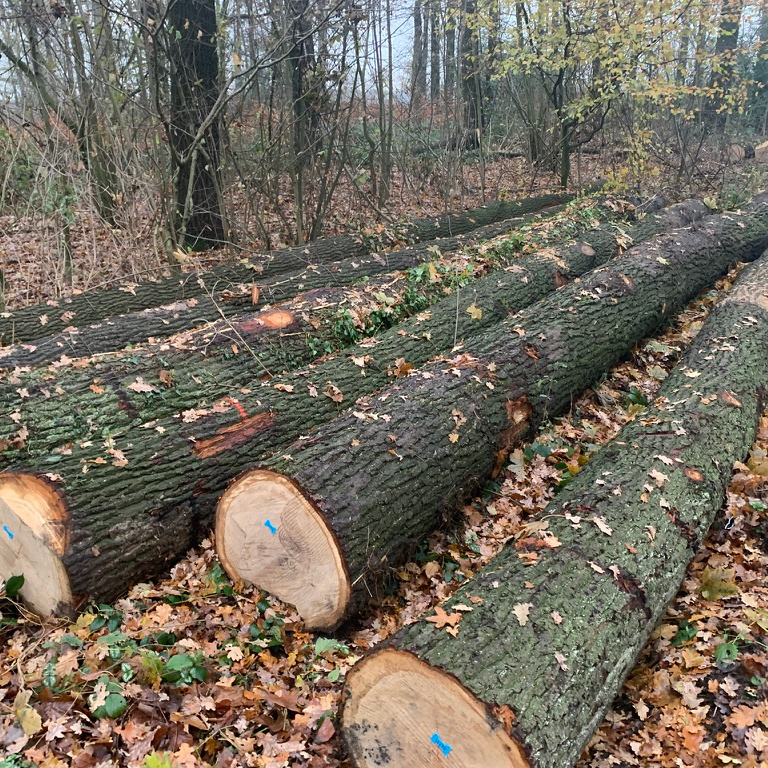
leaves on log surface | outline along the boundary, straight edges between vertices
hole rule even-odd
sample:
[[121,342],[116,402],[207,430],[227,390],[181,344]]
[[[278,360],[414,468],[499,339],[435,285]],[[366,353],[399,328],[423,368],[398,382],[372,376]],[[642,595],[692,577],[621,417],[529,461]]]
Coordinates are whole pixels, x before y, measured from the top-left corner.
[[[463,528],[438,532],[396,576],[393,590],[378,599],[344,639],[309,635],[291,609],[251,588],[236,592],[216,562],[211,541],[190,552],[165,581],[139,585],[113,605],[91,606],[75,620],[41,625],[19,613],[7,599],[0,604],[0,751],[39,766],[120,764],[132,768],[220,765],[229,767],[348,766],[334,723],[345,673],[361,655],[405,624],[426,613],[447,632],[461,633],[461,617],[475,603],[439,606],[512,538],[521,557],[536,557],[539,548],[558,545],[544,521],[528,522],[619,428],[642,411],[637,393],[651,401],[659,384],[654,368],[670,369],[718,294],[711,290],[680,315],[671,331],[642,345],[599,386],[576,401],[570,414],[543,429],[534,440],[517,451],[483,496],[463,508]],[[735,467],[726,506],[688,572],[685,583],[577,767],[640,766],[718,768],[724,765],[764,768],[768,762],[768,591],[764,588],[768,554],[768,413],[764,415],[749,458]],[[660,494],[676,458],[658,454],[656,465],[646,468],[650,492]],[[571,526],[595,525],[605,536],[616,535],[601,518],[588,513],[566,517]],[[534,604],[516,605],[517,621],[527,621]],[[558,625],[569,617],[553,612],[548,620]],[[337,394],[317,383],[315,396]],[[565,670],[570,659],[558,653],[556,663]],[[652,543],[656,533],[650,525],[646,534]],[[459,432],[463,414],[453,416]]]

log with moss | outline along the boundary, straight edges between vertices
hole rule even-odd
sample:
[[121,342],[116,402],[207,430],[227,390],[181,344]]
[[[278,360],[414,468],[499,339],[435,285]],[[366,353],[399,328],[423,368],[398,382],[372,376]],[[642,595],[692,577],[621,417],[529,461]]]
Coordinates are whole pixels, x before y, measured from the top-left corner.
[[229,574],[264,588],[296,606],[309,627],[326,630],[336,627],[376,590],[379,582],[466,497],[503,465],[509,451],[544,421],[563,410],[575,397],[631,350],[636,341],[654,332],[670,316],[736,262],[755,259],[768,244],[768,204],[761,204],[753,214],[732,214],[709,217],[697,229],[679,230],[639,246],[472,340],[457,356],[425,366],[397,385],[356,404],[354,410],[325,425],[268,462],[257,462],[224,493],[216,513],[217,551]]
[[[339,405],[333,398],[315,396],[331,381],[344,392],[344,404],[384,386],[398,376],[489,327],[616,254],[621,242],[642,241],[655,233],[703,216],[707,209],[700,201],[691,200],[647,216],[627,230],[608,221],[599,226],[588,216],[594,227],[581,241],[517,259],[508,267],[476,280],[393,329],[348,350],[344,356],[328,360],[293,376],[272,378],[264,387],[258,381],[268,363],[280,361],[288,348],[298,357],[308,338],[302,335],[303,320],[281,330],[267,328],[290,321],[298,312],[270,311],[239,324],[235,329],[224,326],[218,338],[210,338],[207,331],[175,340],[193,350],[180,350],[166,343],[110,356],[102,363],[79,367],[86,360],[41,371],[11,375],[1,392],[7,404],[7,418],[0,420],[0,458],[6,462],[30,461],[32,456],[54,456],[92,438],[107,423],[112,431],[151,422],[177,413],[212,408],[226,409],[224,414],[205,424],[204,444],[211,439],[225,450],[228,442],[216,436],[232,429],[232,417],[240,418],[232,398],[252,418],[261,417],[270,428],[258,436],[265,450],[278,450],[309,429],[338,415]],[[508,258],[506,241],[496,243],[497,254],[485,253],[483,257],[498,262]],[[211,350],[204,360],[197,353],[203,343]],[[563,225],[568,233],[579,226],[578,220]],[[424,293],[413,292],[409,303],[425,298]],[[333,315],[328,315],[328,326],[335,326]],[[558,237],[557,227],[546,234]],[[298,336],[281,336],[285,330]],[[307,388],[306,380],[319,383]]]
[[388,233],[386,229],[373,235],[357,234],[341,235],[316,241],[307,245],[282,249],[245,258],[235,265],[224,265],[208,271],[178,275],[112,288],[95,290],[0,315],[0,345],[28,342],[73,327],[80,327],[110,317],[175,303],[257,281],[270,280],[276,276],[304,269],[309,265],[323,265],[354,257],[360,257],[373,251],[399,244],[412,244],[466,233],[485,225],[534,212],[573,200],[574,194],[556,193],[514,201],[497,201],[460,213],[416,219]]
[[[408,364],[398,358],[390,371],[377,371],[367,353],[345,356],[224,400],[208,407],[189,409],[178,417],[109,428],[122,406],[106,397],[101,411],[93,410],[84,421],[85,437],[77,442],[66,441],[0,475],[0,508],[14,536],[12,555],[4,561],[2,577],[22,571],[27,578],[23,596],[41,614],[67,613],[87,599],[102,601],[116,598],[131,584],[160,572],[208,532],[217,499],[231,477],[253,465],[255,455],[286,448],[286,438],[304,434],[316,419],[328,419],[352,401],[355,393],[372,392],[371,382],[405,374]],[[705,259],[696,234],[683,233],[691,239],[692,255],[686,258],[677,240],[655,252],[671,257],[664,272],[677,289],[655,281],[672,296],[691,289],[691,282],[705,284],[720,264],[734,257],[746,258],[768,238],[768,210],[761,208],[752,216],[715,217],[710,226],[716,232],[699,234],[710,247]],[[570,293],[591,295],[604,289],[606,283],[590,279],[563,289],[531,311],[532,324],[552,315],[555,330],[560,298]],[[392,404],[385,394],[370,407],[363,402],[353,417],[386,424]],[[615,332],[615,346],[625,352],[642,332],[644,312],[639,309],[627,332]],[[287,527],[277,537],[292,551],[311,551],[297,538],[291,546]],[[302,556],[299,570],[315,580],[316,564]],[[718,256],[717,237],[734,233],[726,243],[730,257]],[[464,433],[461,411],[450,405],[452,423]],[[396,458],[404,448],[387,436],[387,449]],[[406,483],[391,500],[402,506],[401,492],[417,496]],[[596,302],[595,310],[613,307],[610,294]],[[451,367],[468,375],[469,358]],[[399,337],[403,343],[418,338],[431,343],[422,333]],[[491,371],[483,390],[492,393],[495,379]],[[598,325],[605,332],[616,325],[608,319]],[[344,371],[349,376],[346,381],[326,377]],[[415,435],[413,424],[429,427],[415,419],[404,432]],[[306,414],[294,406],[300,402],[310,406]],[[464,313],[472,321],[479,320],[478,312]],[[523,286],[533,282],[516,272]],[[305,509],[296,503],[294,512],[300,516]],[[142,393],[148,400],[158,395],[152,391]],[[345,445],[350,454],[357,454],[355,446]],[[509,337],[507,321],[500,335]],[[244,541],[243,550],[252,549],[252,542]],[[69,409],[77,419],[78,407]]]
[[558,494],[523,536],[512,541],[434,614],[403,629],[353,668],[346,679],[341,724],[352,760],[358,768],[438,766],[512,768],[569,768],[574,765],[676,593],[722,502],[734,462],[743,460],[752,444],[768,388],[768,255],[742,273],[730,295],[715,307],[693,344],[660,389],[652,406],[637,416]]
[[194,296],[165,305],[123,315],[108,317],[94,324],[37,338],[27,343],[0,348],[0,367],[7,369],[37,365],[47,362],[90,356],[121,349],[150,340],[167,339],[176,334],[226,318],[232,318],[281,302],[311,290],[347,286],[372,277],[416,267],[440,256],[496,237],[561,212],[560,206],[541,213],[514,219],[507,219],[481,227],[466,234],[449,237],[384,253],[377,253],[309,267],[223,293],[210,285],[211,294]]

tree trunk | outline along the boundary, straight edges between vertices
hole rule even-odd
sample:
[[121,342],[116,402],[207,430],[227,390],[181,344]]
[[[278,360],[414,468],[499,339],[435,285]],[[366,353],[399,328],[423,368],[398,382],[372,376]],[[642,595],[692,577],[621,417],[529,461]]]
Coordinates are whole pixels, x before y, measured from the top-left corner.
[[413,8],[413,25],[414,29],[412,63],[412,85],[411,92],[413,108],[418,108],[423,102],[426,96],[426,61],[424,55],[424,45],[423,40],[428,31],[424,29],[423,20],[423,0],[415,0]]
[[[0,350],[0,369],[10,370],[19,367],[110,352],[150,339],[167,339],[173,335],[225,317],[236,317],[246,312],[287,300],[309,290],[346,286],[373,276],[408,269],[434,259],[436,255],[465,247],[477,242],[506,234],[536,216],[508,219],[481,227],[465,235],[440,239],[386,253],[379,253],[327,264],[320,268],[314,265],[293,274],[283,275],[258,284],[259,299],[253,301],[252,285],[238,286],[238,291],[194,297],[168,305],[106,319],[100,323],[35,340],[33,344],[22,344]],[[560,208],[552,208],[548,213],[554,214]]]
[[[328,630],[337,626],[372,592],[389,569],[398,565],[458,504],[503,465],[510,449],[563,408],[661,323],[736,262],[756,258],[768,243],[768,202],[751,215],[737,214],[710,217],[698,230],[680,230],[640,246],[471,340],[454,359],[436,361],[379,395],[356,403],[354,412],[343,415],[238,480],[221,498],[217,522],[217,544],[224,567],[230,570],[234,561],[247,570],[249,580],[295,605],[310,628]],[[316,586],[314,561],[326,571],[335,563],[331,588],[324,595]],[[283,535],[264,537],[266,520]]]
[[404,768],[428,765],[561,768],[573,766],[682,582],[685,572],[721,505],[734,462],[743,460],[752,444],[768,385],[768,255],[742,273],[730,295],[715,308],[691,347],[661,387],[653,406],[624,428],[536,518],[543,527],[526,538],[512,541],[442,607],[447,615],[463,612],[454,637],[428,617],[402,629],[379,651],[363,659],[347,676],[341,722],[354,764],[359,767],[381,765],[380,754],[396,756],[386,763]]
[[440,37],[439,33],[441,5],[434,0],[428,0],[430,28],[430,98],[433,104],[436,104],[440,97],[441,92],[440,87]]
[[[550,253],[524,258],[508,272],[497,273],[485,289],[490,301],[467,292],[448,298],[374,341],[349,349],[346,354],[290,375],[278,377],[257,387],[231,390],[232,397],[213,403],[202,403],[176,417],[145,421],[153,402],[163,397],[164,387],[135,392],[147,404],[142,419],[130,419],[132,402],[126,390],[96,387],[66,401],[70,409],[57,420],[48,419],[31,433],[21,418],[17,443],[7,449],[17,451],[14,472],[5,473],[7,493],[0,488],[0,499],[36,532],[16,558],[23,565],[34,540],[60,565],[26,574],[34,608],[44,614],[66,610],[86,599],[111,600],[136,582],[159,572],[207,533],[217,500],[231,478],[254,465],[255,458],[280,450],[318,424],[332,419],[359,396],[376,391],[407,371],[409,365],[418,365],[494,320],[535,299],[556,286],[555,271],[567,272],[570,259],[588,269],[590,253],[572,246],[558,258]],[[49,441],[49,448],[28,460],[22,459],[25,441]],[[44,475],[55,485],[49,490],[30,478]],[[21,510],[15,489],[20,488],[29,500]],[[58,574],[54,585],[47,582],[50,573]],[[114,424],[105,438],[103,431],[105,424]]]
[[220,118],[218,113],[219,83],[219,66],[216,40],[218,33],[214,0],[171,0],[168,7],[168,46],[171,63],[171,106],[168,136],[171,150],[175,197],[174,227],[179,244],[199,251],[220,246],[227,240],[221,192]]
[[447,105],[454,100],[454,92],[456,81],[456,8],[457,0],[448,0],[446,4],[445,25],[444,82],[444,89],[443,98]]
[[707,111],[710,119],[718,130],[722,131],[725,127],[727,120],[726,98],[731,86],[737,62],[739,25],[743,7],[743,0],[724,0],[721,13],[714,54],[714,66],[710,78],[709,87],[711,95]]
[[482,141],[485,122],[481,70],[480,43],[477,25],[477,0],[463,0],[463,25],[461,39],[461,86],[464,115],[464,136],[462,149],[474,149],[479,147]]
[[321,265],[368,254],[375,250],[402,244],[414,244],[438,238],[467,233],[484,225],[534,212],[573,200],[574,194],[558,193],[513,201],[495,201],[481,207],[458,213],[418,219],[375,235],[350,234],[323,239],[302,247],[293,247],[256,255],[235,266],[221,266],[207,272],[173,276],[117,288],[101,289],[22,309],[0,315],[0,344],[27,343],[74,326],[82,327],[105,318],[160,306],[257,281],[261,282],[293,271],[305,269],[308,264]]

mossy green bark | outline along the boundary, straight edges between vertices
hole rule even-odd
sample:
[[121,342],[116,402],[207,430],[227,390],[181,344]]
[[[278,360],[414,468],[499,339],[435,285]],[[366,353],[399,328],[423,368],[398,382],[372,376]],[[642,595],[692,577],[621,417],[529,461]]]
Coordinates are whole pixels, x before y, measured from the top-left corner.
[[495,201],[484,206],[460,213],[417,219],[387,234],[371,236],[355,234],[332,237],[301,246],[254,255],[235,265],[225,265],[206,272],[170,276],[129,286],[97,290],[4,314],[0,318],[0,345],[30,342],[73,327],[82,327],[109,317],[123,315],[188,300],[256,281],[270,281],[276,276],[303,270],[309,265],[323,265],[354,257],[360,257],[382,248],[399,244],[412,244],[444,237],[453,237],[501,220],[517,217],[570,201],[575,195],[564,193],[539,196],[517,201]]
[[559,206],[541,214],[491,223],[465,234],[448,237],[386,253],[376,253],[310,266],[263,281],[259,279],[254,282],[258,289],[258,297],[254,303],[252,285],[238,285],[236,289],[223,292],[219,283],[209,284],[209,295],[192,296],[172,303],[122,315],[112,316],[94,324],[38,338],[27,344],[19,344],[0,350],[0,366],[7,369],[37,365],[46,362],[78,358],[118,350],[154,339],[165,340],[178,333],[218,321],[222,318],[234,318],[290,299],[308,291],[351,286],[377,276],[412,268],[434,259],[442,253],[451,252],[499,236],[562,210]]
[[[706,208],[698,201],[689,201],[645,217],[632,227],[624,228],[608,220],[583,234],[583,242],[550,248],[538,254],[518,258],[506,267],[469,283],[425,311],[370,340],[350,348],[344,356],[322,362],[294,376],[273,378],[266,387],[259,381],[278,366],[293,367],[312,353],[311,344],[334,335],[337,313],[315,311],[303,318],[301,301],[287,306],[297,320],[285,332],[267,330],[256,315],[230,325],[229,321],[171,341],[92,359],[86,367],[57,365],[9,376],[2,391],[8,416],[0,421],[0,458],[6,462],[29,461],[32,456],[53,455],[95,435],[107,423],[113,432],[191,410],[213,408],[224,396],[236,397],[248,414],[279,412],[280,416],[269,431],[268,447],[277,450],[319,423],[336,417],[339,404],[326,397],[312,397],[305,379],[321,382],[321,393],[329,380],[342,389],[346,403],[389,384],[398,373],[417,367],[535,301],[615,255],[621,242],[641,241],[662,230],[684,224],[705,214]],[[374,280],[372,288],[365,286],[343,292],[349,303],[374,298],[379,284]],[[426,287],[412,286],[424,300],[440,291],[439,286],[426,280]],[[495,261],[508,259],[502,240]],[[237,415],[232,403],[217,406]],[[330,341],[342,346],[342,337]],[[579,228],[569,224],[568,231]]]
[[263,465],[290,477],[324,517],[336,536],[353,588],[350,611],[376,589],[378,581],[451,513],[459,502],[489,478],[510,450],[544,421],[563,410],[582,391],[626,354],[638,340],[656,331],[665,320],[738,261],[754,260],[768,244],[768,204],[761,204],[753,214],[731,214],[709,217],[697,228],[659,236],[629,252],[475,338],[455,358],[430,364],[382,393],[357,403],[354,412],[343,415],[284,451],[290,458],[278,457]]
[[[744,459],[752,443],[768,389],[768,255],[742,272],[731,294],[715,308],[689,350],[661,387],[653,404],[620,432],[582,471],[538,517],[547,526],[532,537],[547,536],[556,548],[528,546],[523,541],[511,542],[442,607],[449,614],[458,603],[473,607],[463,615],[455,638],[423,619],[397,633],[387,645],[407,652],[454,677],[490,709],[507,706],[514,714],[514,727],[510,732],[538,768],[567,768],[575,763],[682,581],[688,563],[696,553],[722,503],[734,462]],[[522,604],[528,605],[527,621],[523,626],[513,611]],[[353,727],[347,739],[354,746],[357,742]]]

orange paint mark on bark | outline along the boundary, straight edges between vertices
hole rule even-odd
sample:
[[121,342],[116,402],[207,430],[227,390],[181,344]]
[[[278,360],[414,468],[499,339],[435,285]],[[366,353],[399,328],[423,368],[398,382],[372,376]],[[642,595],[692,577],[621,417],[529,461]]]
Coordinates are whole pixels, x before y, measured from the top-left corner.
[[233,406],[237,410],[240,415],[242,419],[247,419],[247,413],[241,404],[235,399],[231,397],[225,397],[223,402],[227,402]]
[[242,333],[257,333],[268,330],[280,330],[290,326],[296,321],[293,313],[283,310],[272,310],[260,314],[256,317],[237,324],[238,330]]
[[213,457],[223,452],[237,448],[273,426],[277,420],[275,413],[260,413],[235,424],[222,428],[211,438],[195,443],[193,453],[198,457],[204,459]]

